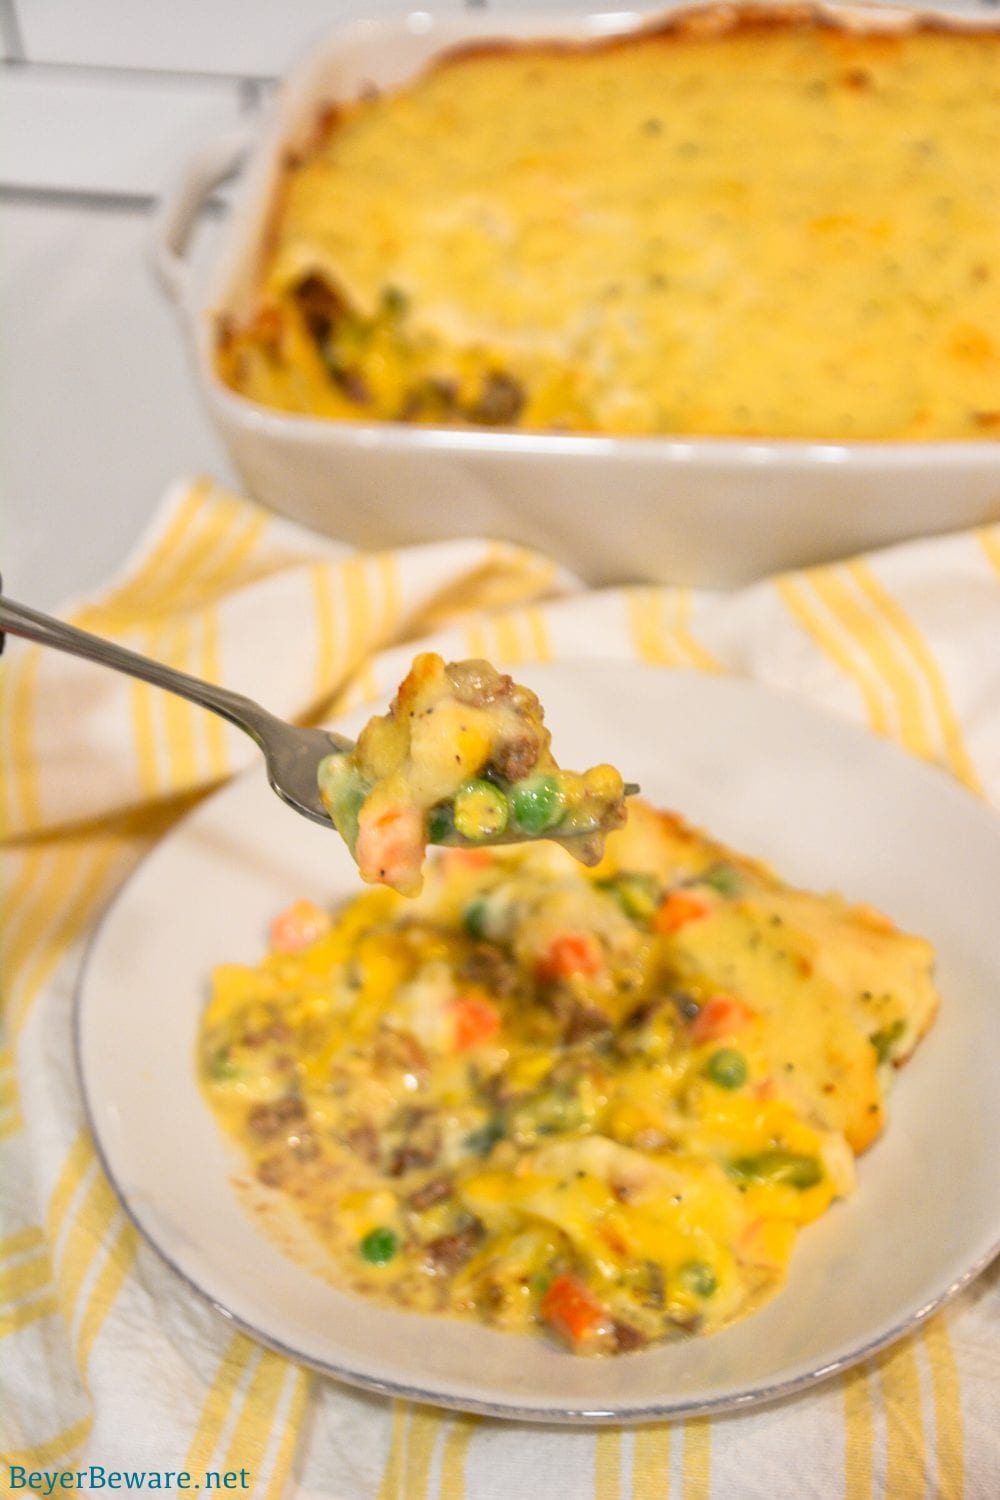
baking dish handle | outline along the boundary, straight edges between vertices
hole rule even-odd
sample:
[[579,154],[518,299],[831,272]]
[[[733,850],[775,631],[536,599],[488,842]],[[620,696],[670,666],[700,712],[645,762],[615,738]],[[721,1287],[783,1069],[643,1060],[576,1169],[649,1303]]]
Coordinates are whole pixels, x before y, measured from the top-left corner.
[[190,300],[191,271],[185,252],[196,219],[209,193],[235,169],[246,152],[254,135],[254,128],[248,123],[232,128],[200,147],[188,160],[174,182],[167,188],[158,204],[154,215],[150,251],[153,268],[162,288],[173,303],[183,309]]

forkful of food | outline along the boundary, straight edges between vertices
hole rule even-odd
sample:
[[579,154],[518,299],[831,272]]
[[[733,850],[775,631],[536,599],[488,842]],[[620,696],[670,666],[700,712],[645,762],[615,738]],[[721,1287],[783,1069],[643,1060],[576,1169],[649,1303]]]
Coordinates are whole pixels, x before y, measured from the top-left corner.
[[606,834],[625,822],[625,797],[639,788],[625,785],[617,769],[601,764],[581,774],[560,769],[554,760],[540,702],[534,693],[482,660],[448,663],[435,653],[418,654],[386,714],[369,720],[350,754],[327,756],[317,769],[321,798],[367,880],[386,883],[407,895],[419,891],[426,844],[473,847],[550,837],[587,865],[599,862]]
[[0,596],[0,649],[5,632],[72,654],[153,684],[215,712],[248,734],[263,752],[270,786],[291,809],[340,833],[366,881],[388,885],[407,895],[419,893],[427,845],[473,848],[545,838],[555,840],[586,865],[598,863],[607,833],[626,822],[625,798],[639,791],[608,764],[580,773],[560,769],[552,755],[542,707],[535,694],[482,660],[447,663],[434,653],[418,654],[386,713],[369,719],[355,743],[331,731],[290,725],[245,696],[194,677]]

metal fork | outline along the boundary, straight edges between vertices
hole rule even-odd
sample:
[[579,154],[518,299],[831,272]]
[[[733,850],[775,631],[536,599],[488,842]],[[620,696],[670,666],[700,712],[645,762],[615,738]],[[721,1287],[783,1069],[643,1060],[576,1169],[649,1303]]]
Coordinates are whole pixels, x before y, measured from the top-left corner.
[[[279,719],[250,698],[169,667],[98,636],[88,633],[0,595],[0,648],[2,652],[4,631],[91,661],[142,680],[187,699],[218,714],[248,734],[264,755],[268,780],[275,793],[294,811],[332,830],[333,824],[318,792],[318,765],[328,755],[351,753],[355,743],[342,736],[322,729],[297,727]],[[489,842],[527,842],[529,836],[512,833]],[[449,845],[469,843],[453,833],[448,839]],[[637,785],[626,785],[627,796],[639,791]],[[597,831],[596,823],[592,830],[580,830],[581,835]]]
[[242,695],[178,671],[117,644],[57,620],[0,595],[0,630],[83,658],[153,684],[215,712],[248,734],[264,754],[269,783],[278,796],[298,813],[331,829],[333,825],[320,797],[316,771],[321,760],[332,753],[349,753],[354,747],[350,740],[322,729],[296,727],[280,720],[254,701]]

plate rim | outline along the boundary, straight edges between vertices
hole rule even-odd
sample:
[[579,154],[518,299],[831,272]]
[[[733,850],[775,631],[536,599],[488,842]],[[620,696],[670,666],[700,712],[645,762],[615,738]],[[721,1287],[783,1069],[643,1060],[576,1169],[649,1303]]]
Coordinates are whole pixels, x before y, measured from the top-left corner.
[[[87,939],[75,978],[71,1000],[73,1064],[84,1114],[98,1160],[129,1222],[164,1265],[229,1323],[273,1352],[357,1390],[506,1421],[565,1427],[625,1425],[740,1412],[767,1405],[814,1388],[869,1359],[924,1323],[1000,1258],[1000,1232],[976,1260],[938,1294],[866,1343],[817,1367],[740,1392],[723,1394],[704,1400],[684,1398],[666,1402],[608,1407],[540,1407],[441,1392],[365,1374],[296,1348],[234,1310],[206,1288],[161,1245],[119,1183],[100,1132],[83,1061],[85,988],[102,934],[142,873],[159,852],[210,806],[237,786],[263,777],[256,760],[199,799],[142,856],[102,910]],[[648,674],[678,676],[716,687],[747,689],[792,702],[805,713],[831,719],[858,739],[879,744],[900,755],[973,807],[998,815],[992,805],[977,797],[941,766],[918,757],[896,741],[877,736],[865,726],[795,691],[736,674],[717,679],[688,666],[666,668],[632,659],[573,657],[521,664],[530,671],[566,667],[592,668],[598,664],[627,666]],[[329,727],[342,728],[356,717],[378,711],[385,693],[374,701],[332,721]],[[337,1288],[343,1295],[359,1297],[348,1288]]]

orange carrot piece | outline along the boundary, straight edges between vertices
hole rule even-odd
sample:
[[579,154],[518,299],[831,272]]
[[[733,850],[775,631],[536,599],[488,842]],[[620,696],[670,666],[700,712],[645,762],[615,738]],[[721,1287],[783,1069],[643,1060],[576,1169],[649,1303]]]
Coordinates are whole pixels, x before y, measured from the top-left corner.
[[355,849],[358,866],[363,878],[371,882],[383,882],[402,890],[412,886],[418,889],[425,845],[424,815],[420,809],[404,804],[371,817],[362,809]]
[[699,1043],[717,1039],[734,1034],[747,1026],[755,1017],[753,1010],[738,999],[724,994],[709,996],[692,1023],[691,1031],[693,1039]]
[[441,856],[443,864],[448,871],[471,871],[485,869],[494,863],[494,857],[489,850],[473,848],[455,848],[449,849]]
[[454,1026],[454,1044],[457,1051],[465,1051],[480,1045],[492,1039],[500,1029],[501,1019],[496,1007],[487,1000],[475,995],[465,995],[456,1000],[452,1006]]
[[304,899],[295,902],[274,918],[270,928],[270,947],[275,952],[283,954],[299,953],[323,936],[329,930],[331,923],[330,915],[312,902]]
[[603,956],[597,940],[587,933],[564,933],[554,939],[538,965],[538,977],[549,980],[568,977],[575,974],[590,976],[596,975],[603,967]]
[[656,931],[665,934],[675,933],[691,922],[701,919],[709,915],[711,908],[707,902],[700,897],[684,890],[675,890],[668,893],[653,919],[653,925]]
[[555,1331],[572,1343],[577,1343],[587,1336],[606,1316],[605,1308],[593,1295],[582,1280],[572,1274],[565,1274],[555,1279],[543,1296],[539,1309],[543,1319]]

